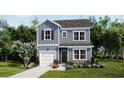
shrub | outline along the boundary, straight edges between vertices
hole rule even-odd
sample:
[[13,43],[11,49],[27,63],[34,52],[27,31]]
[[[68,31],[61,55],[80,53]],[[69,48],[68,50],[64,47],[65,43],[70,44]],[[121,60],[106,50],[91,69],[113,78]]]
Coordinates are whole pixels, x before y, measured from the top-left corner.
[[39,63],[39,57],[37,56],[35,56],[35,64],[38,65],[39,65],[40,61]]
[[89,64],[90,65],[86,65],[87,68],[91,68],[93,66]]
[[92,57],[91,60],[91,64],[95,64],[93,63],[98,64],[100,63],[98,62],[100,62],[98,58]]
[[68,70],[69,69],[73,69],[74,67],[70,65],[66,65],[66,69]]
[[78,68],[78,64],[73,64],[74,69],[75,68]]
[[107,66],[104,64],[100,64],[100,68],[105,68]]
[[56,59],[54,59],[54,64],[59,64],[59,61]]
[[73,62],[72,61],[68,61],[67,63],[66,61],[66,65],[73,65]]

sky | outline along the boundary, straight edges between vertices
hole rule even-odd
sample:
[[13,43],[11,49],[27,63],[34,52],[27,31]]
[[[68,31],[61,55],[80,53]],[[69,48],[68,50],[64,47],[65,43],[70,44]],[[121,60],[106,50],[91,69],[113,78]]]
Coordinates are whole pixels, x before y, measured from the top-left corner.
[[[79,19],[83,18],[81,19],[85,18],[83,19],[88,18],[90,17],[87,15],[0,15],[0,19],[6,19],[9,25],[11,26],[15,26],[16,27],[22,24],[30,26],[32,21],[34,18],[38,18],[38,20],[42,22],[43,21],[47,19],[54,20],[70,19]],[[120,15],[114,16],[110,15],[112,16],[108,16],[111,17],[112,20],[119,19],[120,21],[124,21],[124,16],[121,15],[119,16]],[[100,16],[96,15],[95,16],[97,20],[98,20]]]

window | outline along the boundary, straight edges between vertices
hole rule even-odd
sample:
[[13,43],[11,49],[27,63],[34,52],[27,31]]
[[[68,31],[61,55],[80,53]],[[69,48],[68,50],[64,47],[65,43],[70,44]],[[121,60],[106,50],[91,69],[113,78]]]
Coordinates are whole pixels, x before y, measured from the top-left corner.
[[51,30],[44,30],[44,40],[51,40]]
[[80,50],[80,59],[85,59],[86,57],[86,50]]
[[86,59],[86,50],[76,50],[72,51],[74,52],[74,57],[73,55],[74,58],[72,59],[77,60],[81,60]]
[[85,32],[79,31],[75,31],[74,33],[73,40],[76,41],[81,41],[85,40]]
[[67,38],[67,31],[62,31],[62,38]]
[[79,50],[74,50],[74,57],[75,59],[79,59]]
[[78,40],[78,32],[74,32],[74,40]]

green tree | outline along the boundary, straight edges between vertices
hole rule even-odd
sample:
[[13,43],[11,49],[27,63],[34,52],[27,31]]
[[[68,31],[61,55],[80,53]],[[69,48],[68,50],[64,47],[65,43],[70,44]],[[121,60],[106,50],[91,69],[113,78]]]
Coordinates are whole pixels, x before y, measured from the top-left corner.
[[36,43],[35,42],[23,43],[19,41],[14,41],[13,44],[13,48],[12,46],[13,51],[16,51],[19,55],[19,57],[24,61],[24,65],[26,68],[29,63],[32,56],[33,57],[35,55],[36,47]]
[[36,27],[39,23],[39,21],[37,17],[36,17],[32,20],[31,24],[32,22],[32,24],[31,28],[36,29]]
[[1,39],[0,45],[1,45],[0,51],[1,49],[2,54],[4,57],[5,61],[7,61],[8,57],[8,56],[11,52],[12,41],[11,40],[11,33],[7,30],[8,31],[4,31],[3,36]]
[[12,36],[13,40],[16,40],[14,41],[18,40],[22,42],[29,42],[37,40],[36,39],[36,33],[35,29],[29,27],[27,26],[21,25],[15,30],[16,31],[12,33]]

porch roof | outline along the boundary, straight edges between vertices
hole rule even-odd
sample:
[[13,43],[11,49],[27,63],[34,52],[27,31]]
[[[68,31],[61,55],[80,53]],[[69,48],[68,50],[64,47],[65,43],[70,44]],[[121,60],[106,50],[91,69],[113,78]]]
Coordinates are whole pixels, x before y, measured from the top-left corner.
[[74,42],[72,43],[62,43],[61,42],[60,47],[93,47],[92,43],[86,42],[80,43],[82,42]]

